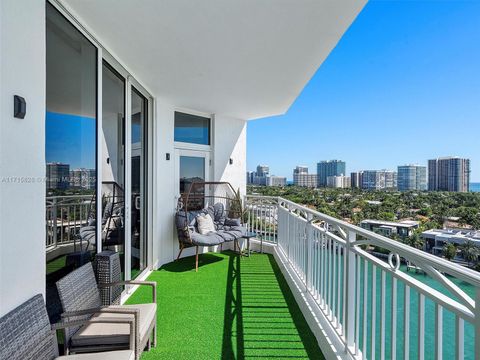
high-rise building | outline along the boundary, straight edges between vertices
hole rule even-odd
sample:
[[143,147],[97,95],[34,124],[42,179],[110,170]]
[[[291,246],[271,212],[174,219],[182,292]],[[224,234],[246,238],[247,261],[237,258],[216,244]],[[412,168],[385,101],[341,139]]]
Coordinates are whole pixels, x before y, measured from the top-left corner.
[[258,165],[257,167],[256,176],[259,177],[265,177],[269,175],[269,166],[267,165]]
[[308,168],[304,166],[297,166],[293,171],[293,182],[295,186],[314,188],[317,186],[317,174],[308,174]]
[[308,174],[308,167],[304,166],[296,166],[296,167],[293,172],[295,174]]
[[269,165],[257,165],[257,172],[246,171],[247,184],[251,184],[265,186],[286,186],[287,181],[286,177],[282,177],[271,175],[269,175]]
[[363,171],[362,180],[362,189],[368,190],[372,190],[393,189],[397,187],[397,172],[390,170],[367,170]]
[[254,179],[253,183],[254,185],[267,186],[268,176],[255,176]]
[[426,167],[417,165],[404,165],[402,166],[398,166],[398,187],[397,185],[399,191],[413,191],[411,190],[423,191],[427,190],[427,186]]
[[330,176],[339,176],[346,175],[346,162],[339,160],[331,160],[329,161],[322,161],[318,163],[317,162],[318,187],[323,187],[327,186],[327,178]]
[[468,159],[456,157],[444,157],[442,158],[433,159],[428,161],[428,190],[433,191],[467,192],[469,191],[470,176],[470,160]]
[[327,187],[334,188],[350,188],[351,186],[351,181],[350,177],[346,176],[330,176],[328,177],[327,178]]
[[53,163],[46,163],[46,183],[47,189],[65,190],[69,188],[70,178],[70,165],[62,163],[57,162]]
[[255,176],[256,173],[252,171],[247,171],[246,174],[246,180],[247,184],[254,184],[254,180]]
[[81,168],[75,169],[70,171],[70,187],[74,188],[89,189],[95,189],[96,185],[96,173],[95,169],[90,169]]
[[287,181],[286,177],[282,177],[272,175],[267,177],[267,186],[280,186],[282,187],[287,185]]
[[352,172],[350,177],[351,181],[351,187],[354,188],[362,188],[363,176],[363,171],[359,171],[357,172]]

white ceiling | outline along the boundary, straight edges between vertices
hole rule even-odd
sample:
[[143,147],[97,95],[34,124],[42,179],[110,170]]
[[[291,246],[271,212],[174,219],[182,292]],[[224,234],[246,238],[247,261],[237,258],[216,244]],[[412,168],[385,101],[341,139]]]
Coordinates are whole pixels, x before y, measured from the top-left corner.
[[106,48],[120,60],[153,95],[162,97],[176,106],[211,113],[216,113],[246,119],[251,119],[281,114],[287,111],[290,106],[364,6],[368,0],[135,0],[60,0],[91,31]]

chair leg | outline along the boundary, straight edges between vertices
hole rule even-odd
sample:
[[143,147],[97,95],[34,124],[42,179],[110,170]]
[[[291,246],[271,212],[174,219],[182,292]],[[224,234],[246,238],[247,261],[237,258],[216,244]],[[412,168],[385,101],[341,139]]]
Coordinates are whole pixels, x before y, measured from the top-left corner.
[[179,260],[180,257],[184,248],[182,244],[178,255],[176,259],[177,260]]
[[[156,345],[157,339],[157,327],[155,324],[153,332],[153,340],[152,345],[155,349]],[[155,322],[156,324],[156,320],[155,318]]]
[[200,247],[196,246],[196,272],[198,272],[198,254],[199,248]]

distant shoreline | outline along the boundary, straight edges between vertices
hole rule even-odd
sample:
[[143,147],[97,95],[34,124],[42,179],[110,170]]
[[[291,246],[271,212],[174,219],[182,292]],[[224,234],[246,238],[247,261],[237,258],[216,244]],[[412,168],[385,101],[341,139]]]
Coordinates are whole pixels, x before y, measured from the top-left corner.
[[470,183],[470,192],[480,192],[480,183]]

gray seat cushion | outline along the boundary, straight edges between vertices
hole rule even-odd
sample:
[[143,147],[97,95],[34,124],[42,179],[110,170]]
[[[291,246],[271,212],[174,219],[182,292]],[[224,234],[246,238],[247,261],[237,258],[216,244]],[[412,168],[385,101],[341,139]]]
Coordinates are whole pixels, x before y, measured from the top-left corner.
[[190,231],[190,236],[194,245],[203,246],[213,246],[218,245],[224,242],[224,237],[220,236],[218,232],[212,232],[205,235],[203,235],[199,233],[194,231]]
[[[130,336],[130,326],[127,324],[116,324],[97,323],[93,324],[88,324],[80,328],[78,332],[73,335],[71,339],[71,345],[74,347],[99,346],[116,345],[124,345],[128,348]],[[125,305],[117,306],[113,305],[109,308],[127,308],[139,309],[140,313],[139,320],[139,329],[140,341],[148,336],[148,332],[155,320],[156,304],[152,303],[146,304]],[[106,313],[97,313],[92,318],[130,318],[134,316],[130,314]]]
[[245,233],[246,235],[246,228],[245,228],[241,226],[223,226],[222,230],[219,230],[218,233],[225,241],[232,241],[241,238]]
[[224,203],[216,203],[216,204],[208,206],[204,211],[209,214],[210,214],[216,224],[223,224],[225,220],[225,208],[223,204]]
[[64,356],[56,357],[55,360],[134,360],[135,356],[134,351],[130,350],[120,350],[118,351],[113,351],[96,353],[80,354],[73,354],[68,356]]
[[[209,206],[203,210],[183,212],[181,211],[177,212],[176,219],[176,224],[180,241],[189,242],[184,233],[185,226],[188,226],[188,235],[194,246],[214,246],[226,242],[232,241],[242,237],[246,232],[246,228],[240,225],[240,219],[226,219],[225,208],[222,203],[216,203],[215,205]],[[207,213],[213,218],[216,231],[203,235],[198,233],[196,225],[196,217],[202,213]]]

